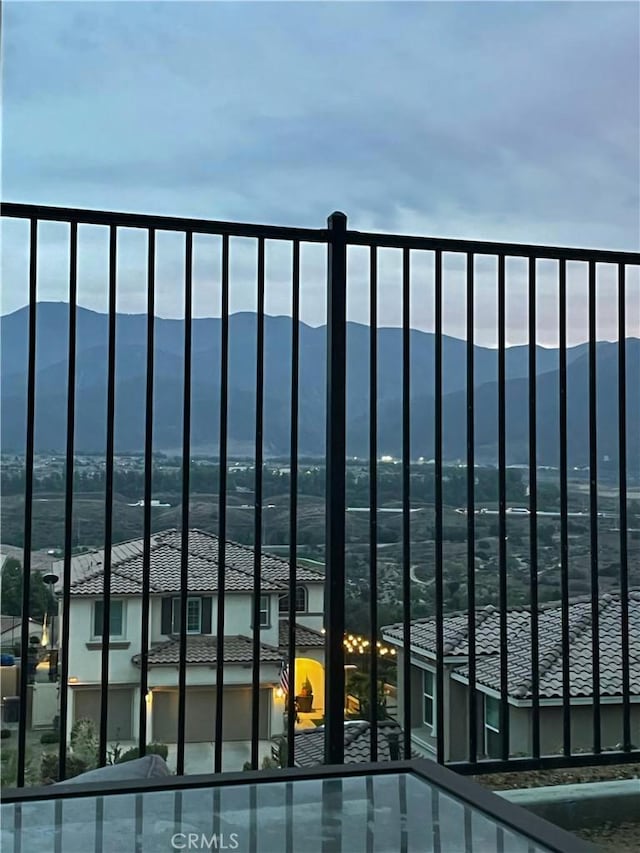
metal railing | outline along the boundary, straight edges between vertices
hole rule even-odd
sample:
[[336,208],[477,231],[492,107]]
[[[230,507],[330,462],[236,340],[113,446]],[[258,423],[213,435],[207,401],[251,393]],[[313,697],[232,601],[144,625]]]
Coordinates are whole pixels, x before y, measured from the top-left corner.
[[[301,246],[312,242],[327,245],[327,331],[326,330],[325,763],[340,764],[344,761],[348,250],[359,247],[369,252],[369,446],[366,467],[369,483],[369,629],[373,649],[381,627],[379,618],[378,494],[379,253],[390,249],[401,252],[401,515],[402,656],[398,674],[403,757],[411,758],[414,747],[415,691],[412,691],[412,262],[414,255],[428,256],[434,267],[434,328],[433,460],[434,462],[434,602],[431,614],[435,625],[435,758],[464,772],[639,760],[632,730],[632,702],[637,698],[630,689],[626,268],[638,268],[640,255],[627,252],[429,238],[350,231],[343,213],[332,213],[324,230],[210,221],[4,203],[1,216],[29,222],[28,363],[25,480],[24,480],[23,616],[30,614],[35,456],[38,224],[48,220],[69,225],[68,328],[69,328],[62,611],[59,776],[66,779],[75,442],[79,225],[105,226],[109,232],[106,450],[99,764],[107,759],[116,407],[116,292],[117,290],[118,229],[138,229],[147,233],[147,338],[146,339],[142,631],[140,639],[139,754],[143,755],[149,738],[145,700],[149,686],[156,236],[161,230],[184,234],[184,374],[183,401],[177,773],[185,773],[185,728],[187,721],[187,598],[189,593],[193,235],[215,235],[221,239],[220,400],[217,532],[220,541],[215,582],[219,602],[214,620],[216,716],[212,722],[215,773],[222,769],[223,709],[225,696],[224,636],[228,528],[230,238],[249,237],[257,245],[257,317],[252,646],[251,767],[259,765],[264,436],[265,241],[281,241],[290,246],[292,271],[287,665],[290,685],[286,734],[288,766],[295,764],[296,595],[297,586],[299,468]],[[452,761],[445,752],[445,621],[451,609],[446,603],[447,559],[444,551],[443,331],[444,256],[451,254],[464,258],[466,288],[466,586],[465,610],[467,638],[466,759]],[[501,756],[488,761],[479,740],[477,661],[478,598],[475,417],[479,409],[475,383],[475,278],[477,257],[492,256],[497,262],[497,607],[499,612]],[[507,544],[507,258],[522,258],[527,261],[529,538],[530,537],[528,594],[531,633],[531,755],[514,758],[509,740],[509,573]],[[537,346],[536,316],[538,260],[557,263],[562,755],[542,755],[539,632]],[[593,668],[593,748],[587,755],[571,749],[570,582],[567,454],[567,264],[577,262],[588,267],[588,339],[590,615],[592,622],[591,663]],[[621,749],[603,751],[598,620],[600,589],[596,322],[596,265],[613,265],[617,271],[618,449],[621,674]],[[23,710],[18,732],[17,786],[24,785],[27,752],[27,666],[21,666],[20,705]],[[370,654],[370,759],[379,760],[379,719],[376,718],[379,662],[375,653]],[[21,661],[28,661],[29,629],[24,618],[21,637]]]

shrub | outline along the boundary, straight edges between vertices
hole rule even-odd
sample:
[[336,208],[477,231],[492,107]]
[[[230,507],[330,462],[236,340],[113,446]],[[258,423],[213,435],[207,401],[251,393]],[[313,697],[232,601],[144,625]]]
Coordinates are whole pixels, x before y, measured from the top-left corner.
[[71,747],[74,755],[86,762],[88,767],[95,767],[97,763],[98,743],[95,724],[91,719],[81,719],[76,721],[71,731],[70,740]]
[[[59,781],[59,758],[57,754],[53,753],[45,753],[41,756],[40,769],[40,777],[39,782],[43,785],[48,785]],[[77,776],[90,768],[86,760],[71,752],[67,752],[65,774],[67,779]]]
[[40,743],[46,745],[59,743],[60,736],[58,731],[49,731],[43,733],[40,739]]
[[10,738],[12,733],[10,729],[1,729],[0,732],[0,739],[5,739]]
[[[166,761],[168,757],[168,747],[166,744],[156,743],[151,743],[146,746],[146,755],[156,754],[163,758]],[[114,763],[121,763],[139,758],[140,754],[138,747],[133,747],[117,757]]]

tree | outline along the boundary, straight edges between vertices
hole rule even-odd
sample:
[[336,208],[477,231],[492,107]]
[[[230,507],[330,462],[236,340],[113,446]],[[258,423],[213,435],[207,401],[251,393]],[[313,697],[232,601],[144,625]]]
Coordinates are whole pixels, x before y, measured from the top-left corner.
[[[19,561],[13,558],[6,559],[2,572],[1,580],[2,596],[2,610],[7,615],[22,616],[22,592],[23,570]],[[57,609],[55,599],[40,572],[33,572],[31,576],[30,589],[30,616],[35,619],[42,619],[46,613],[54,616]]]
[[[348,678],[346,687],[347,693],[355,697],[359,702],[360,707],[359,718],[367,720],[371,720],[371,701],[370,703],[371,678],[369,674],[358,671],[354,671]],[[376,693],[377,720],[382,720],[388,718],[384,688],[384,681],[379,681]]]

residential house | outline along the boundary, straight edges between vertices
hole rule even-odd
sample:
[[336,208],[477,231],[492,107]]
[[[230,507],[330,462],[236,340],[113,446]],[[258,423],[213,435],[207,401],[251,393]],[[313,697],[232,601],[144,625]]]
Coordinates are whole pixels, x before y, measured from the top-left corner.
[[[445,760],[466,760],[468,755],[469,662],[468,619],[464,612],[444,617],[444,672],[443,697],[436,693],[436,624],[434,619],[417,619],[410,625],[412,743],[427,758],[436,755],[437,702],[443,702]],[[484,757],[501,757],[503,735],[500,730],[501,663],[500,658],[500,614],[494,606],[476,611],[476,649],[477,745]],[[563,676],[562,615],[560,603],[543,604],[538,610],[540,725],[540,747],[542,754],[556,754],[562,751],[563,725]],[[507,675],[509,718],[509,751],[510,755],[532,754],[532,732],[531,613],[527,607],[507,610]],[[591,750],[593,745],[593,720],[592,613],[590,596],[569,602],[570,725],[572,750]],[[621,602],[619,593],[606,593],[599,598],[599,626],[601,746],[609,749],[622,742],[622,673]],[[629,660],[631,735],[633,744],[640,744],[640,590],[629,592]],[[403,658],[403,626],[399,624],[382,628],[383,640],[397,647],[398,683],[398,720],[404,720]]]
[[[122,742],[138,738],[140,702],[146,702],[148,738],[170,744],[178,740],[178,688],[182,535],[177,529],[154,534],[151,541],[148,671],[148,693],[140,695],[142,616],[143,540],[137,540],[114,547],[112,556],[108,694],[108,738]],[[185,742],[212,742],[214,738],[216,702],[218,575],[219,540],[216,535],[195,529],[188,531],[187,672]],[[223,740],[242,741],[251,739],[252,703],[254,550],[227,540],[225,562]],[[103,613],[103,553],[96,552],[73,559],[70,593],[69,694],[69,727],[79,718],[99,720]],[[266,740],[283,731],[284,700],[279,681],[281,662],[287,659],[289,562],[265,552],[261,556],[259,737]],[[321,715],[324,703],[323,573],[313,569],[298,566],[296,596],[296,692],[307,677],[313,685],[315,709]]]
[[[344,760],[346,764],[371,762],[371,723],[365,720],[345,721],[344,730]],[[319,726],[312,729],[306,729],[296,732],[294,743],[294,764],[299,767],[312,766],[325,763],[324,752],[324,726]],[[402,729],[395,720],[385,719],[377,722],[377,761],[397,760],[403,757],[402,746]],[[274,757],[277,757],[277,748],[274,747]],[[414,757],[420,757],[417,752]]]
[[[11,615],[0,615],[0,645],[4,648],[9,649],[13,646],[21,643],[22,633],[22,617]],[[29,639],[37,638],[39,645],[42,641],[43,631],[43,624],[34,619],[29,618]]]

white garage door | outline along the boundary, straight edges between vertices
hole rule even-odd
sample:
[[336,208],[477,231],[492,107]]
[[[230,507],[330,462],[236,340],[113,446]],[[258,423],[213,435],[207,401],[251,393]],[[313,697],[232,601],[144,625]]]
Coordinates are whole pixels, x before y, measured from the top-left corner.
[[[215,733],[216,703],[215,689],[200,689],[192,688],[187,690],[186,705],[185,742],[213,742]],[[251,720],[252,692],[250,688],[226,688],[224,692],[223,705],[223,740],[251,740]],[[154,740],[164,743],[175,743],[178,738],[178,690],[153,690],[152,715]],[[266,740],[269,736],[269,725],[270,689],[260,689],[260,702],[259,737]]]
[[[129,688],[118,689],[110,688],[108,692],[107,734],[108,740],[123,741],[132,739],[132,705],[133,691]],[[99,731],[101,716],[101,691],[97,689],[83,689],[75,688],[74,693],[74,721],[81,719],[91,719]]]

